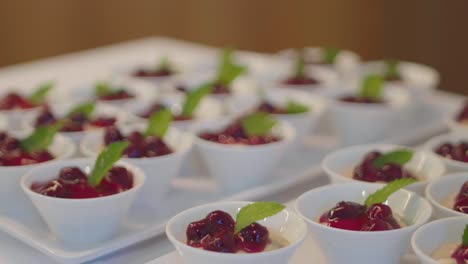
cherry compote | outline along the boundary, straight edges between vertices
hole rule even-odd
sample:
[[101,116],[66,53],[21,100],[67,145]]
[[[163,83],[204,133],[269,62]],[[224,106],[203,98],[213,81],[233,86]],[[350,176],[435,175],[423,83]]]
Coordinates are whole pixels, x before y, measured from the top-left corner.
[[[169,107],[159,102],[155,102],[152,104],[145,110],[140,113],[139,116],[147,119],[151,117],[151,115],[162,110],[167,109]],[[176,121],[181,121],[190,120],[193,118],[180,115],[173,115],[173,120]]]
[[389,163],[378,169],[374,164],[375,160],[383,154],[377,151],[374,151],[367,154],[364,158],[362,162],[354,168],[353,173],[353,179],[370,182],[391,182],[398,179],[405,178],[411,178],[416,179],[413,175],[405,170],[401,165],[394,163]]
[[123,136],[119,129],[115,127],[108,127],[105,131],[104,137],[104,141],[106,145],[119,141],[126,140],[131,143],[123,153],[123,156],[131,158],[155,157],[160,156],[167,155],[173,152],[171,148],[160,138],[153,136],[145,136],[140,132],[136,131],[132,132],[126,136]]
[[165,68],[154,69],[150,69],[140,68],[133,72],[133,76],[138,77],[144,78],[149,77],[165,77],[170,76],[174,74],[174,72],[169,69]]
[[463,213],[468,214],[468,181],[466,181],[460,189],[460,190],[456,197],[455,196],[455,201],[453,207],[454,210]]
[[54,159],[54,156],[46,150],[27,152],[21,148],[20,144],[20,140],[6,133],[0,133],[0,166],[18,166],[34,164],[43,162],[48,161]]
[[346,201],[341,201],[333,208],[320,216],[319,222],[328,226],[341,229],[356,231],[381,231],[397,229],[401,227],[396,220],[393,215],[391,208],[385,204],[379,203],[373,205],[368,208],[358,203]]
[[454,143],[446,142],[442,143],[435,148],[434,152],[443,157],[458,161],[464,162],[468,162],[468,142],[464,141],[460,141],[462,142]]
[[44,183],[33,183],[31,187],[33,191],[43,195],[60,198],[75,199],[96,198],[116,194],[131,189],[133,186],[133,175],[130,171],[123,167],[115,166],[109,170],[104,178],[98,186],[90,186],[88,183],[86,174],[78,167],[65,167],[60,170],[58,178]]
[[288,78],[282,82],[285,84],[288,85],[311,85],[318,84],[319,82],[319,81],[311,77],[307,76],[295,76]]
[[375,99],[357,96],[345,96],[338,99],[343,102],[353,103],[368,104],[380,104],[384,103],[384,101],[380,99]]
[[456,259],[454,260],[458,263],[456,264],[464,264],[468,263],[468,246],[463,246],[461,245],[452,253],[451,258]]
[[201,248],[205,250],[226,253],[235,253],[241,250],[248,253],[262,252],[271,241],[269,236],[269,232],[267,228],[257,223],[254,223],[244,228],[238,233],[234,233],[235,221],[228,213],[218,210],[210,213],[203,219],[193,222],[188,225],[186,230],[187,242],[189,246]]
[[267,102],[268,101],[263,101],[257,106],[256,111],[259,112],[263,112],[273,114],[286,114],[288,113],[286,109],[279,107],[276,106],[271,103]]
[[108,94],[102,95],[98,97],[99,100],[106,101],[118,100],[129,99],[136,97],[123,89],[120,90],[114,91]]
[[0,110],[4,110],[23,109],[28,109],[38,106],[28,100],[27,98],[20,95],[16,93],[9,93],[0,99]]
[[[116,118],[113,117],[97,116],[93,118],[87,118],[84,114],[80,113],[76,113],[67,117],[60,119],[63,123],[63,124],[60,130],[62,132],[77,132],[86,130],[86,128],[91,127],[101,128],[111,126],[115,124]],[[58,121],[54,114],[46,106],[35,120],[35,126],[44,126],[53,124]]]
[[257,136],[248,136],[244,130],[240,121],[236,121],[229,125],[225,128],[218,132],[203,132],[199,134],[200,138],[210,141],[223,144],[231,144],[254,145],[260,145],[272,143],[281,140],[279,137],[273,135]]

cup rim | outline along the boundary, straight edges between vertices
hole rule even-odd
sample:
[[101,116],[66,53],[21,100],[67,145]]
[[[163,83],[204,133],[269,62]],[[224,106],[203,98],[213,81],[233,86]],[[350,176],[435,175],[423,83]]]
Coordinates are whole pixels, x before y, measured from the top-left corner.
[[426,186],[424,194],[428,201],[436,208],[444,212],[444,213],[451,214],[453,218],[454,217],[462,216],[466,217],[468,215],[446,207],[444,206],[438,201],[433,197],[432,192],[435,187],[439,184],[444,182],[448,182],[452,181],[456,179],[466,178],[467,182],[468,180],[468,172],[458,172],[456,173],[452,173],[448,174],[443,177],[438,179],[431,182]]
[[437,264],[438,262],[432,258],[430,257],[420,249],[419,245],[416,240],[419,235],[431,229],[432,226],[444,222],[457,222],[461,220],[468,220],[465,216],[453,216],[455,217],[450,217],[436,220],[429,222],[425,224],[416,230],[413,234],[411,238],[411,246],[412,248],[415,252],[417,256],[421,258],[425,261],[429,263]]
[[166,226],[166,234],[170,241],[176,244],[185,250],[201,253],[210,256],[218,256],[222,257],[239,259],[239,260],[251,258],[252,256],[259,257],[272,256],[281,254],[285,252],[293,249],[299,245],[304,241],[308,234],[307,230],[307,226],[304,220],[296,213],[291,210],[286,209],[282,210],[285,211],[290,215],[297,218],[302,225],[305,231],[300,238],[284,247],[270,251],[266,251],[256,253],[248,254],[229,254],[210,251],[204,250],[199,248],[195,248],[187,245],[183,243],[176,238],[172,232],[174,228],[174,221],[189,212],[196,211],[201,209],[208,208],[215,206],[221,207],[227,205],[236,205],[240,206],[249,204],[254,202],[246,201],[226,201],[222,202],[215,202],[197,206],[183,211],[172,217],[168,222]]
[[[132,172],[134,178],[140,178],[139,183],[136,187],[135,184],[131,189],[115,194],[107,196],[93,198],[77,199],[64,198],[52,197],[40,194],[35,192],[31,190],[30,186],[27,186],[26,183],[39,170],[43,170],[47,169],[52,166],[57,166],[64,161],[58,161],[48,164],[44,166],[40,166],[29,171],[22,176],[20,180],[20,185],[23,192],[33,199],[40,199],[50,201],[55,203],[78,204],[89,203],[93,203],[98,200],[103,201],[121,198],[121,197],[126,196],[130,193],[137,192],[144,185],[146,178],[144,172],[139,168],[125,161],[120,160],[114,164],[117,165],[121,165],[125,167]],[[65,160],[66,163],[74,164],[75,163],[85,163],[90,165],[94,164],[94,159],[90,158],[75,158]],[[55,176],[50,179],[57,177]]]
[[410,225],[404,226],[398,229],[389,230],[373,232],[360,231],[348,230],[336,228],[331,227],[323,225],[311,219],[303,214],[300,209],[300,203],[304,201],[309,194],[319,192],[329,189],[338,188],[354,188],[363,190],[370,188],[376,188],[379,184],[381,188],[385,184],[358,183],[344,183],[340,184],[325,185],[308,191],[302,194],[296,199],[295,206],[295,211],[308,223],[319,229],[342,234],[362,235],[368,237],[373,237],[378,236],[384,234],[399,233],[404,232],[408,230],[412,230],[416,229],[420,226],[427,222],[430,218],[432,214],[432,208],[430,203],[421,196],[413,192],[403,189],[398,190],[397,193],[402,192],[408,194],[412,194],[421,201],[427,206],[428,210],[427,216],[418,223],[414,223]]

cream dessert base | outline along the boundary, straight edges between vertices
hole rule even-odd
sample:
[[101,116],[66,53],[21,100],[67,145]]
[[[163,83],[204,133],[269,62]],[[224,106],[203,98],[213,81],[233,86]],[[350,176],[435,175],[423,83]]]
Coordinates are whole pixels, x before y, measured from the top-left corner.
[[450,243],[442,246],[437,249],[432,253],[431,257],[439,262],[439,263],[444,264],[457,264],[455,260],[451,258],[452,253],[454,252],[459,245],[458,243]]

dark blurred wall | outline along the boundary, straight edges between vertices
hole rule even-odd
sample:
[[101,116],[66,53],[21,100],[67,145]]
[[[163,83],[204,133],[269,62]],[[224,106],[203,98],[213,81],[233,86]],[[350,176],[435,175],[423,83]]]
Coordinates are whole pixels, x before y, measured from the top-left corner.
[[468,68],[468,37],[465,32],[468,24],[468,1],[460,0],[445,1],[441,0],[299,0],[277,1],[255,0],[168,0],[164,1],[148,0],[50,0],[34,1],[18,0],[12,1],[0,0],[0,66],[98,46],[120,41],[152,35],[165,35],[218,46],[234,46],[238,48],[269,52],[292,46],[321,45],[342,47],[357,51],[366,59],[376,59],[388,56],[430,64],[442,72],[444,89],[468,93],[468,88],[464,88],[463,71]]

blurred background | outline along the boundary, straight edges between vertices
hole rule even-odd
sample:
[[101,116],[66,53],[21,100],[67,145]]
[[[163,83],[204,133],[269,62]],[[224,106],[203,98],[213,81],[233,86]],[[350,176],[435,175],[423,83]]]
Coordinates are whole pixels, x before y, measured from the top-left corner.
[[284,48],[308,46],[332,46],[355,51],[365,59],[394,58],[428,64],[440,70],[442,78],[441,89],[468,94],[468,89],[464,77],[468,64],[468,36],[465,31],[468,24],[468,1],[464,0],[355,0],[351,1],[335,0],[290,0],[286,1],[246,0],[200,0],[196,1],[172,0],[161,1],[155,0],[80,0],[10,1],[2,0],[0,4],[0,67],[17,63],[90,48],[147,36],[167,36],[217,46],[233,46],[237,48],[265,52],[275,52]]

